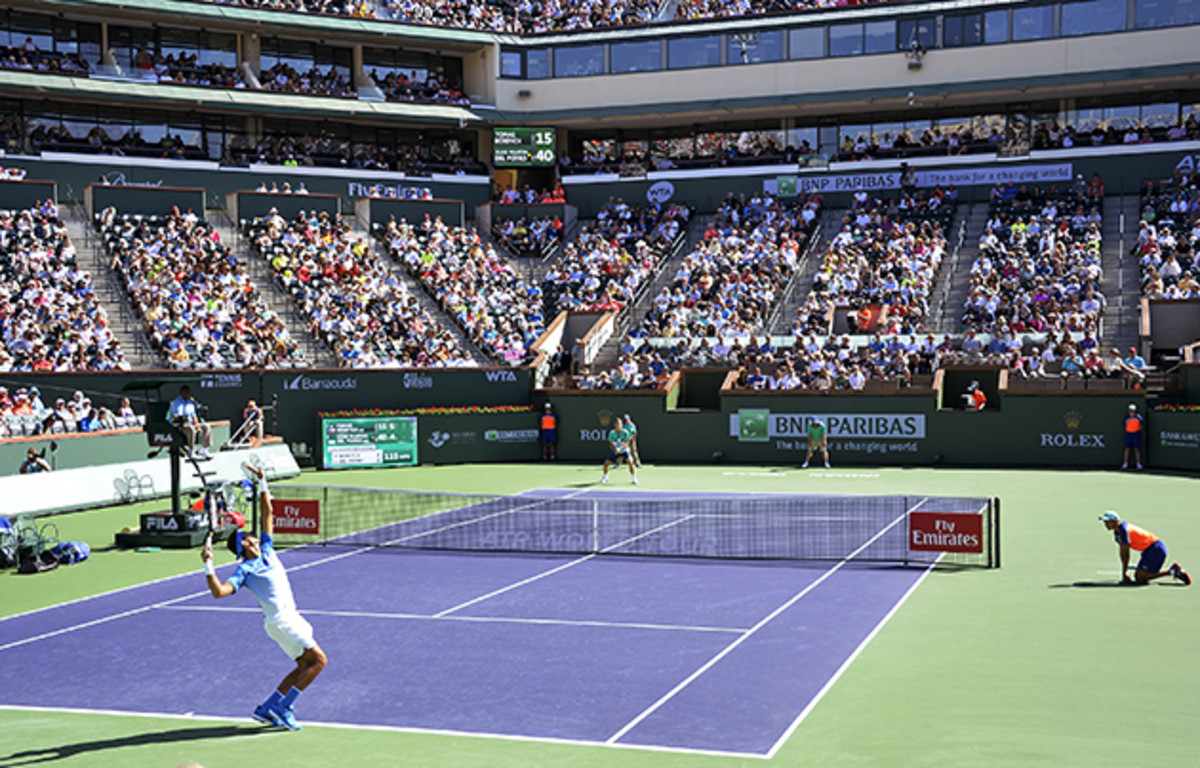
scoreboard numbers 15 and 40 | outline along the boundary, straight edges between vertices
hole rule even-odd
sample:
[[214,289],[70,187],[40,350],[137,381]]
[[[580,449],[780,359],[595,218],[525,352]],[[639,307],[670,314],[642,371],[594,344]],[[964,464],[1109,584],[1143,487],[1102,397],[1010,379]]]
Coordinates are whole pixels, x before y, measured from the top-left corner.
[[555,141],[555,130],[551,128],[534,128],[515,127],[493,129],[493,164],[497,166],[520,167],[554,165],[556,160]]

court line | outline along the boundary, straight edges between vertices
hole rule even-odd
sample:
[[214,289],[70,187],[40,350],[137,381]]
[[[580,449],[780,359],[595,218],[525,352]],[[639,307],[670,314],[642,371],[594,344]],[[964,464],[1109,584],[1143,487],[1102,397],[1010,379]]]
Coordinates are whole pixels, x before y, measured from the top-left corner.
[[[501,623],[632,629],[739,634],[747,630],[743,627],[727,627],[663,624],[636,622],[610,622],[606,621],[492,616],[446,616],[425,614],[301,609],[303,616],[321,616],[403,620],[448,621],[486,623]],[[208,612],[245,613],[261,614],[260,608],[247,606],[187,605],[161,606],[162,610]]]
[[696,670],[610,737],[604,743],[615,743],[640,723],[676,696],[685,688],[774,619],[809,593],[900,522],[907,519],[908,509],[860,546],[783,604],[766,616]]
[[[0,645],[0,652],[41,640],[87,628],[209,594],[207,591],[196,591],[174,598],[107,615],[85,622],[72,625]],[[30,615],[57,607],[81,603],[107,595],[114,594],[173,579],[183,579],[203,571],[194,571],[167,577],[154,581],[122,588],[98,595],[82,598],[2,618],[7,619]],[[349,551],[288,567],[288,572],[301,570],[339,560],[377,548],[373,546],[362,546]],[[301,546],[281,553],[285,555],[292,551],[307,551],[310,547]],[[237,561],[219,567],[237,566]]]
[[[632,744],[608,744],[602,741],[441,729],[347,723],[332,721],[318,721],[303,719],[304,727],[383,732],[417,735],[483,739],[487,740],[614,749],[641,752],[765,760],[765,755],[756,753]],[[147,718],[176,721],[231,723],[259,726],[256,722],[247,718],[221,717],[222,716],[124,710],[0,704],[0,711],[19,712],[36,712],[98,716]]]
[[0,646],[0,652],[31,643],[40,640],[49,638],[134,615],[203,595],[208,593],[208,591],[191,593],[180,597],[120,612],[77,624],[14,641]]
[[619,547],[627,545],[647,536],[653,535],[663,530],[691,519],[694,516],[688,515],[609,546],[597,553],[588,554],[569,562],[480,596],[435,614],[439,618],[507,592],[588,561],[594,558],[599,554],[607,553]]
[[784,732],[767,753],[766,758],[772,759],[822,699],[867,646],[889,621],[932,571],[937,561],[929,564],[926,569],[860,643],[799,714],[790,726]]

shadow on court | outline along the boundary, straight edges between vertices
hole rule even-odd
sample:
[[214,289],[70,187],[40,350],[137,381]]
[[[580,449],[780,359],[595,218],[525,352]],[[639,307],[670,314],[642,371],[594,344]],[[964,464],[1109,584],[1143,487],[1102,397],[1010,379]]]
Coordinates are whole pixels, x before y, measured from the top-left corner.
[[1137,588],[1149,586],[1149,583],[1128,582],[1124,583],[1115,581],[1077,581],[1071,583],[1051,584],[1047,586],[1052,589],[1059,588]]
[[63,760],[90,753],[116,749],[132,748],[156,744],[168,744],[192,741],[214,740],[240,736],[248,736],[277,731],[263,726],[237,725],[221,726],[202,726],[150,733],[145,733],[116,738],[89,741],[25,750],[0,757],[0,768],[11,768]]

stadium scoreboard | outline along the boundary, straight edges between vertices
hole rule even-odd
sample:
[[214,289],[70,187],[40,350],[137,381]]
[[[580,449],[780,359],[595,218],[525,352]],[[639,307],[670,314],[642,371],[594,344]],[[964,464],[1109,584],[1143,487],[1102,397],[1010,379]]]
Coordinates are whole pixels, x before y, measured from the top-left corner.
[[322,443],[323,465],[326,469],[401,466],[417,465],[417,419],[413,417],[357,417],[353,418],[327,418],[322,420]]
[[556,163],[555,130],[551,128],[498,127],[493,129],[493,165],[511,167],[552,166]]

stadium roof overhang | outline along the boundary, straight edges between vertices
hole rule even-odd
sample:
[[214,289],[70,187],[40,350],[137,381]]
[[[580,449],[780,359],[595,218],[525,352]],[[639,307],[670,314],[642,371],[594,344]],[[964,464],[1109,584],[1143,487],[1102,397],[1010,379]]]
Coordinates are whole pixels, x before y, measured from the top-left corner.
[[35,97],[61,99],[75,103],[150,105],[157,109],[180,109],[276,116],[304,116],[312,119],[387,120],[395,122],[452,124],[460,126],[485,122],[470,108],[450,105],[371,101],[348,98],[298,95],[243,89],[227,89],[167,84],[131,79],[62,76],[16,70],[0,70],[0,93],[21,98]]
[[614,123],[626,128],[655,128],[697,122],[710,123],[724,115],[731,122],[792,118],[808,120],[835,115],[840,119],[857,114],[877,116],[892,111],[911,111],[910,96],[919,103],[924,113],[931,109],[951,111],[1000,105],[1011,112],[1036,103],[1068,98],[1084,98],[1134,90],[1157,92],[1197,88],[1200,84],[1200,72],[1194,63],[1058,74],[1032,78],[945,82],[932,86],[900,86],[887,89],[874,88],[851,91],[815,91],[779,96],[741,97],[648,104],[628,103],[581,110],[498,111],[487,116],[493,123],[550,123],[562,128],[584,129]]

